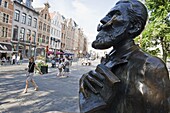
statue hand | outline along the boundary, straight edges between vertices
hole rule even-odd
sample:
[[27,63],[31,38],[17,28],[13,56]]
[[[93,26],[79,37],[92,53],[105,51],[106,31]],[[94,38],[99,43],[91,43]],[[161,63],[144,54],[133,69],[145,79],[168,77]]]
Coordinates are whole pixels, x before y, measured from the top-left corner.
[[88,95],[87,90],[89,89],[94,93],[96,93],[94,94],[100,93],[93,87],[97,85],[98,87],[102,88],[103,86],[104,85],[100,82],[103,81],[105,79],[101,74],[96,72],[97,71],[91,71],[89,72],[85,74],[84,73],[80,80],[80,92],[82,92],[82,94],[83,94],[85,98],[89,96]]

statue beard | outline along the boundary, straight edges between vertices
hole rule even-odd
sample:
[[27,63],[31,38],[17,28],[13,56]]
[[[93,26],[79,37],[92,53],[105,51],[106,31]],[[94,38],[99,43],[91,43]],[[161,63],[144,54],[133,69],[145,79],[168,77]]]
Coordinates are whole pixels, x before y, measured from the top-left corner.
[[107,31],[101,30],[96,37],[96,40],[92,42],[92,47],[95,49],[102,49],[100,50],[105,49],[107,49],[115,45],[116,45],[126,37],[125,34],[126,36],[126,31],[127,27],[120,27],[122,28],[117,28],[113,30],[109,31]]

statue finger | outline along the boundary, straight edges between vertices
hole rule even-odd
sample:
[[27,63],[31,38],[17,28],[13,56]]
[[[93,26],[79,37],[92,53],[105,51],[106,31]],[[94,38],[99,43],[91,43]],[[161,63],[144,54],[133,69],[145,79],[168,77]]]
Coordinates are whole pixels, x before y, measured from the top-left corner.
[[93,70],[89,72],[89,74],[94,76],[100,80],[102,81],[106,78],[104,76],[99,73],[97,73],[97,72]]
[[80,85],[83,81],[84,83],[84,81],[88,75],[87,72],[85,75],[84,73],[80,79]]
[[91,91],[96,94],[99,92],[95,90],[95,89],[87,79],[85,79],[86,84]]
[[94,83],[100,87],[102,88],[103,86],[103,84],[99,82],[99,81],[94,78],[90,76],[87,76],[89,81],[93,82]]
[[87,94],[84,87],[84,83],[82,82],[80,85],[80,93],[81,91],[83,95],[86,99],[87,98]]

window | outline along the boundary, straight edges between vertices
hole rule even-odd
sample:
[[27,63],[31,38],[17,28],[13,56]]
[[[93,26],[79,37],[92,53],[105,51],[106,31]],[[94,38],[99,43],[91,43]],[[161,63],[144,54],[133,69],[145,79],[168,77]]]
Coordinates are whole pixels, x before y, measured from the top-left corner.
[[43,35],[42,39],[42,43],[45,43],[45,35]]
[[38,42],[41,43],[42,43],[42,39],[41,34],[38,34]]
[[43,27],[43,31],[46,31],[46,24],[44,23]]
[[47,19],[47,14],[45,14],[45,19]]
[[19,21],[20,11],[16,10],[15,9],[14,19],[15,21]]
[[8,23],[9,21],[9,15],[8,15],[4,13],[3,14],[3,22]]
[[8,2],[6,0],[4,3],[4,7],[7,8],[8,6]]
[[31,26],[32,18],[31,16],[28,16],[28,25]]
[[34,30],[32,34],[32,40],[34,44],[36,40],[36,32]]
[[29,7],[31,6],[31,1],[30,0],[26,0],[26,6]]
[[15,26],[13,30],[13,35],[12,39],[15,40],[19,39],[18,38],[18,26]]
[[0,6],[2,1],[3,0],[0,0]]
[[47,35],[46,40],[46,44],[50,43],[49,42],[49,37]]
[[51,28],[51,33],[53,36],[53,28]]
[[[37,19],[35,17],[34,20],[33,27],[36,28],[37,24]],[[42,29],[42,28],[41,27],[41,29]]]
[[20,33],[20,40],[24,40],[25,30],[24,28],[21,28]]
[[27,37],[26,41],[28,41],[28,43],[31,39],[31,30],[27,29]]
[[42,30],[42,22],[39,22],[39,29]]
[[8,32],[8,28],[4,27],[2,27],[2,37],[7,37]]
[[47,32],[50,33],[50,26],[47,27]]
[[24,24],[26,23],[26,14],[24,13],[23,12],[22,17],[21,23]]

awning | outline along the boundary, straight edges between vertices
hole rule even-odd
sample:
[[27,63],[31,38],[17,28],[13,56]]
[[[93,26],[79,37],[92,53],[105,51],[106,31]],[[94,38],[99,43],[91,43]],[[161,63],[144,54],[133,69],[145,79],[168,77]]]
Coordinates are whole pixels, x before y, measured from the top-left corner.
[[66,50],[64,51],[64,55],[74,55],[74,53],[70,52],[72,51]]
[[47,55],[48,54],[54,54],[54,52],[52,51],[48,51]]
[[12,51],[12,44],[11,43],[1,42],[0,43],[0,53],[12,53],[16,51]]
[[64,55],[74,55],[74,53],[64,53]]
[[56,54],[58,55],[65,54],[63,52],[57,51]]

